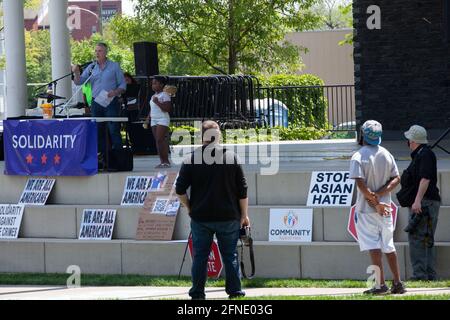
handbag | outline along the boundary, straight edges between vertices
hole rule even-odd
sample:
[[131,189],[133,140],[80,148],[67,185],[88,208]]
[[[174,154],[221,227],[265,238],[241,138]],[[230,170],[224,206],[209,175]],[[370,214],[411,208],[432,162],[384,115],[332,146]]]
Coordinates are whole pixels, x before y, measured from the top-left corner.
[[[418,187],[419,186],[414,183],[406,184],[401,183],[401,187],[400,191],[396,193],[397,199],[401,207],[411,207],[413,204],[415,200],[418,191]],[[410,175],[410,173],[406,170],[405,170],[402,175],[401,180],[402,182],[404,176]]]

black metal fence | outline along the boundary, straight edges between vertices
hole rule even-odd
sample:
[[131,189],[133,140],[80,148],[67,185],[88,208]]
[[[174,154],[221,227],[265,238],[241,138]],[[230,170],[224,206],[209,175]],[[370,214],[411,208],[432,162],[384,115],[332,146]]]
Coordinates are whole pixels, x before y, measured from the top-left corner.
[[355,130],[355,110],[354,89],[354,85],[336,85],[332,86],[294,86],[272,87],[262,87],[258,88],[258,98],[255,102],[257,109],[259,108],[269,126],[280,125],[285,126],[290,125],[312,127],[334,131],[351,131]]
[[[274,87],[262,87],[256,77],[250,76],[234,76],[218,75],[205,77],[181,77],[173,76],[167,77],[168,84],[177,88],[176,95],[172,98],[173,108],[171,115],[171,121],[175,123],[192,125],[194,120],[214,119],[227,128],[235,128],[265,126],[304,126],[336,131],[354,131],[355,120],[354,85],[322,86],[296,86]],[[140,92],[141,117],[147,116],[149,109],[148,102],[152,94],[150,86],[150,78],[139,78],[142,87],[147,89]]]

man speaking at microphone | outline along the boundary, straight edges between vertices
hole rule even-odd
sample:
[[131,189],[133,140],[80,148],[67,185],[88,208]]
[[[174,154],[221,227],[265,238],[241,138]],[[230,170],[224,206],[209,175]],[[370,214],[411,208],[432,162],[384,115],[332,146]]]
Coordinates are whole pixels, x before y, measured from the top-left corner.
[[[120,114],[120,105],[117,98],[126,91],[126,82],[122,71],[118,63],[112,61],[107,58],[108,46],[101,42],[96,45],[95,50],[96,60],[87,67],[80,76],[79,66],[74,66],[72,70],[74,73],[74,84],[81,85],[89,79],[92,87],[92,104],[91,108],[93,117],[118,117]],[[122,141],[120,133],[120,123],[116,122],[109,122],[108,127],[111,138],[113,150],[122,148]],[[99,132],[98,136],[99,146],[99,152],[104,155],[106,151],[103,130],[103,123],[99,123]]]

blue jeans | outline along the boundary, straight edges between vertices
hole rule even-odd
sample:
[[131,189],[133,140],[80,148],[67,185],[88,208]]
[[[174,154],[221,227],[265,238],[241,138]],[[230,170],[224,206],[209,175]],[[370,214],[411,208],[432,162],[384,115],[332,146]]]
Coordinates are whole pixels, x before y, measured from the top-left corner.
[[[409,248],[410,256],[413,272],[413,277],[417,279],[428,280],[435,280],[437,276],[435,271],[436,259],[436,251],[435,247],[428,248],[426,236],[427,230],[434,235],[437,225],[440,206],[440,201],[424,200],[421,203],[422,207],[427,207],[430,215],[430,222],[427,218],[423,218],[419,224],[416,231],[408,234]],[[409,221],[412,219],[412,214],[410,210]],[[431,225],[427,225],[429,221]]]
[[[114,98],[112,102],[105,108],[93,101],[91,108],[93,117],[119,117],[120,113],[120,106],[117,98]],[[120,132],[120,123],[116,122],[110,122],[106,125],[108,125],[109,133],[111,137],[111,144],[113,149],[118,149],[122,148],[122,140]],[[99,152],[103,152],[105,154],[106,150],[105,141],[105,123],[99,121],[98,126],[98,148]]]
[[191,219],[191,226],[193,245],[192,284],[189,294],[192,298],[205,298],[205,287],[207,276],[207,265],[208,257],[210,252],[214,234],[215,233],[225,269],[226,279],[225,290],[228,295],[238,295],[243,294],[241,289],[240,272],[237,249],[236,248],[239,237],[240,222],[236,220],[223,222],[197,222]]

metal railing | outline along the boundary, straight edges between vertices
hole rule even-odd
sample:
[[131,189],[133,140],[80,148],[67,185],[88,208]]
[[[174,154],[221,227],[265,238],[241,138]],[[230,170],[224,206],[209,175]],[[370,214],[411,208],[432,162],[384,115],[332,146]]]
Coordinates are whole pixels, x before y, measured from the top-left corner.
[[334,85],[332,86],[294,86],[262,87],[258,88],[259,92],[257,101],[254,102],[260,110],[263,111],[266,122],[269,126],[279,125],[284,126],[291,125],[311,127],[319,128],[334,131],[351,131],[355,130],[355,110],[354,85]]
[[[214,76],[167,76],[168,84],[177,87],[177,93],[172,99],[173,106],[171,114],[171,122],[182,124],[190,124],[195,120],[214,119],[225,127],[234,128],[265,126],[304,126],[335,131],[350,131],[355,130],[355,102],[353,85],[317,86],[296,86],[262,87],[256,77],[250,76],[238,76],[216,75]],[[150,82],[153,77],[136,77],[141,86],[139,101],[140,117],[144,118],[149,112],[149,101],[152,94]]]

